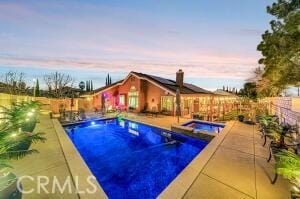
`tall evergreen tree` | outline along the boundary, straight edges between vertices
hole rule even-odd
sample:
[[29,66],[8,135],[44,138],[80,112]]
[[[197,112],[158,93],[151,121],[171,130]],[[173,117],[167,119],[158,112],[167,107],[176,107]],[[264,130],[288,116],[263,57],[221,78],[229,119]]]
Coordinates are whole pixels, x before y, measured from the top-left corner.
[[110,77],[109,72],[107,76],[106,75],[106,80],[105,85],[108,86],[112,84],[111,75]]
[[39,97],[40,95],[39,81],[37,78],[35,89],[35,97]]
[[93,81],[91,79],[91,91],[93,91]]
[[90,82],[86,81],[86,91],[89,91],[89,83]]

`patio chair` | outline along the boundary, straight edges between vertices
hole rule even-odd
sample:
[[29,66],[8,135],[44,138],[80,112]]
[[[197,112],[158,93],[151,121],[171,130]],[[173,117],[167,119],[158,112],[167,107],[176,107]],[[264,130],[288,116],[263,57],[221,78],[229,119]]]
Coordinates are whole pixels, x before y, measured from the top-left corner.
[[149,113],[153,116],[151,117],[156,116],[157,117],[159,113],[156,109],[156,107],[152,107],[152,111]]
[[148,115],[147,114],[149,113],[148,108],[148,103],[145,103],[144,108],[139,112],[142,114]]
[[170,115],[171,113],[171,112],[165,109],[162,109],[160,113],[162,115]]
[[79,112],[78,115],[78,120],[81,121],[87,120],[87,116],[86,116],[85,112]]

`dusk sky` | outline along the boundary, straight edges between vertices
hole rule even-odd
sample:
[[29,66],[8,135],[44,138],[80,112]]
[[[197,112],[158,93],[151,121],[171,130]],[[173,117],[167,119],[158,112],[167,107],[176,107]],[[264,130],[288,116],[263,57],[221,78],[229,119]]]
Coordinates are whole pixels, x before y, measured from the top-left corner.
[[41,84],[43,75],[57,70],[74,76],[78,82],[92,79],[96,88],[105,84],[105,76],[110,73],[114,81],[123,78],[131,71],[141,72],[174,79],[176,71],[180,68],[185,71],[185,81],[212,90],[223,86],[240,87],[247,78],[251,77],[253,69],[258,66],[257,61],[261,55],[255,49],[261,39],[261,35],[269,26],[270,17],[266,12],[266,6],[271,4],[272,0],[155,0],[111,0],[107,1],[97,0],[80,0],[53,0],[49,1],[25,0],[16,1],[12,0],[0,0],[0,73],[10,70],[25,72],[28,80],[39,77]]

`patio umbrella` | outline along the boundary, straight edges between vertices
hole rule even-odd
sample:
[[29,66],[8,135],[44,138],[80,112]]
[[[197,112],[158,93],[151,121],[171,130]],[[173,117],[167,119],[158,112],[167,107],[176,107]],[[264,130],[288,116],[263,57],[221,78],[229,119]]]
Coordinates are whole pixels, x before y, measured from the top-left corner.
[[101,94],[101,108],[103,114],[105,111],[105,98],[104,94]]
[[177,121],[179,124],[179,118],[181,115],[181,101],[180,92],[178,88],[176,91],[176,111]]
[[70,103],[72,104],[70,104],[71,110],[71,114],[70,112],[71,116],[71,121],[73,121],[73,116],[72,109],[74,106],[74,94],[72,94]]

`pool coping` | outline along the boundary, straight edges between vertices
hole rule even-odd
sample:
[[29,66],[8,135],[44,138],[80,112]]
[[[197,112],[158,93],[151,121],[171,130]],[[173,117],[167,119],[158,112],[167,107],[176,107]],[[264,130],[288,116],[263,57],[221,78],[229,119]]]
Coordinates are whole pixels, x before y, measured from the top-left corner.
[[[60,143],[66,162],[71,175],[71,178],[76,186],[78,182],[78,190],[79,190],[78,194],[81,199],[89,199],[108,198],[104,191],[100,185],[97,180],[92,180],[93,183],[96,187],[96,192],[94,193],[85,193],[81,192],[81,191],[91,187],[91,185],[85,180],[90,176],[94,176],[85,162],[68,136],[60,122],[56,119],[52,119],[52,122]],[[77,175],[78,179],[74,179]]]
[[[189,189],[198,176],[202,171],[210,159],[224,139],[232,127],[234,123],[234,121],[230,121],[225,123],[225,126],[222,131],[218,135],[214,137],[210,143],[192,160],[166,188],[162,191],[158,197],[159,198],[163,199],[176,198],[183,198],[185,194]],[[204,122],[207,123],[211,123],[209,122]]]
[[[202,171],[218,147],[222,142],[229,131],[232,127],[235,121],[230,121],[222,125],[226,125],[221,132],[213,139],[206,146],[176,177],[157,197],[158,198],[168,199],[171,198],[182,198]],[[67,135],[63,127],[64,126],[72,125],[73,124],[63,125],[56,119],[52,119],[52,121],[59,139],[64,154],[71,173],[72,177],[78,175],[85,177],[90,176],[94,176],[90,170],[72,142]],[[96,179],[97,190],[96,194],[79,194],[81,198],[108,198],[98,181]],[[123,118],[130,121],[131,121],[166,130],[171,132],[171,128],[168,128],[137,120],[130,118]],[[107,118],[96,119],[97,121],[113,119],[117,117],[111,117]],[[215,124],[220,124],[218,123],[196,120],[201,122]],[[190,120],[190,121],[178,124],[181,125],[192,121],[194,120]],[[82,121],[76,124],[87,122],[86,121]]]

